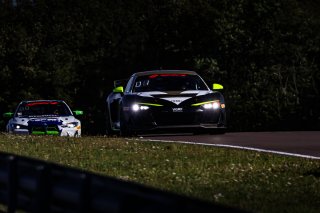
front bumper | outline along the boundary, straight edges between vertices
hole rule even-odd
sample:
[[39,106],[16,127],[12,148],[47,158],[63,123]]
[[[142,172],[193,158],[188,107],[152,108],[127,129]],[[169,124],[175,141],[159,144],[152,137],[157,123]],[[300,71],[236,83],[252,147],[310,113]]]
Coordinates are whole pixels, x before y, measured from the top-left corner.
[[155,108],[147,110],[135,112],[131,112],[129,116],[127,121],[130,127],[134,131],[182,131],[195,132],[201,130],[219,129],[223,129],[226,127],[225,122],[225,109],[209,110],[205,110],[198,108],[185,108],[181,109],[165,108]]
[[10,133],[20,135],[47,135],[60,136],[79,137],[81,136],[81,130],[79,127],[73,128],[61,128],[59,129],[58,127],[54,129],[46,129],[43,127],[32,127],[34,128],[26,129],[14,129],[8,133]]
[[29,133],[28,129],[15,129],[11,131],[8,132],[10,133],[20,135],[29,135]]

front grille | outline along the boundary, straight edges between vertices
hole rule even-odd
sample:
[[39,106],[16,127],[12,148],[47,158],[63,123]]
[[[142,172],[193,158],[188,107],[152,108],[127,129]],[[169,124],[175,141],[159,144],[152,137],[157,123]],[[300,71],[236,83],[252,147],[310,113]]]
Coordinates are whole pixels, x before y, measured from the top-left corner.
[[154,116],[155,121],[157,124],[158,125],[187,125],[200,124],[199,119],[196,113],[190,113],[178,112],[174,113],[170,112],[162,112],[158,113],[155,113]]
[[220,115],[220,111],[206,110],[200,110],[197,108],[184,108],[180,111],[176,112],[172,112],[175,110],[172,108],[164,108],[163,110],[159,111],[153,111],[153,118],[155,122],[158,126],[175,125],[195,125],[210,124],[214,124],[218,123]]
[[59,130],[57,126],[58,125],[50,125],[46,126],[45,125],[41,126],[32,126],[29,130],[30,134],[39,135],[57,135],[59,134]]

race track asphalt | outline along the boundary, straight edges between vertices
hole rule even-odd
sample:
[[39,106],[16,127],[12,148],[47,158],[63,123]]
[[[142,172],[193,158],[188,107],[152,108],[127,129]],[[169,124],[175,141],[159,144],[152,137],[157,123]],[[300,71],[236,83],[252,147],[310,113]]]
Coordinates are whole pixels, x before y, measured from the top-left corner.
[[148,135],[142,136],[143,139],[170,142],[193,143],[208,145],[220,146],[234,148],[246,149],[266,152],[270,152],[287,155],[317,159],[320,159],[320,131],[296,131],[294,132],[231,132],[221,135],[212,135],[208,134],[198,135],[179,134],[163,135]]

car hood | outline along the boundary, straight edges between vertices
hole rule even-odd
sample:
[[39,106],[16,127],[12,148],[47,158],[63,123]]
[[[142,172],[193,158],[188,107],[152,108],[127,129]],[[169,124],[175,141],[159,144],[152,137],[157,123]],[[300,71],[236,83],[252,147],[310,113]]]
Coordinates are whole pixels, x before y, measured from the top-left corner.
[[200,99],[203,97],[205,97],[211,94],[213,94],[213,92],[209,90],[188,90],[186,91],[172,91],[166,92],[158,91],[142,92],[135,94],[138,96],[144,98],[148,98],[159,99],[163,100],[168,101],[175,104],[176,105],[178,105],[190,99]]

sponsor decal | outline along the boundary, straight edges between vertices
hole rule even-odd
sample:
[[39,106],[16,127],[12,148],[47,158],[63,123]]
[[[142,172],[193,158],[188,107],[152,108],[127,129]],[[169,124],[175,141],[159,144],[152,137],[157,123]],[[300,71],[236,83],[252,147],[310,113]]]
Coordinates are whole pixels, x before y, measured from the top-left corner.
[[175,112],[183,112],[183,108],[172,108],[172,111]]
[[45,125],[43,126],[50,125],[62,125],[62,121],[60,121],[57,119],[32,119],[34,120],[29,120],[28,123],[29,126],[35,126],[39,125],[41,126]]
[[184,101],[191,98],[192,97],[170,97],[166,98],[161,98],[161,99],[169,101],[176,104],[177,105],[178,105]]

